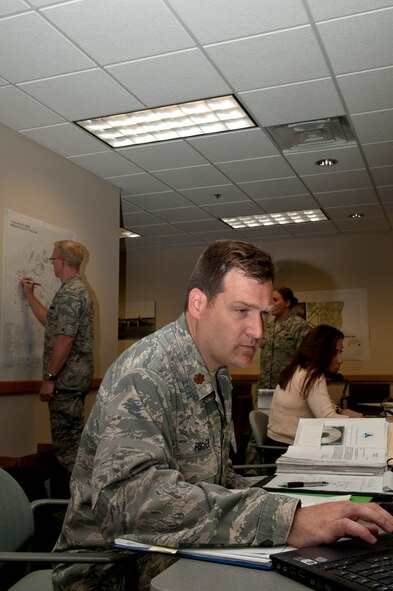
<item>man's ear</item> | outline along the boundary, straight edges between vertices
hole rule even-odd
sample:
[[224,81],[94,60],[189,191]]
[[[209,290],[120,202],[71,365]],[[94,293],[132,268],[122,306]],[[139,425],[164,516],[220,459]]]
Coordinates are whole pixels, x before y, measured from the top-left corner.
[[191,316],[196,319],[199,319],[201,314],[205,308],[207,304],[207,299],[205,294],[198,288],[193,288],[189,294],[188,307],[188,311]]

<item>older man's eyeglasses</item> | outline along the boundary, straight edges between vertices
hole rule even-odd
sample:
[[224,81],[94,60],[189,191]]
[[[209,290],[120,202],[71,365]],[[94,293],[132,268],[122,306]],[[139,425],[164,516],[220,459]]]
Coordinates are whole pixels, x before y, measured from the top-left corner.
[[50,256],[49,261],[52,262],[55,260],[63,260],[63,258],[61,257],[51,257]]

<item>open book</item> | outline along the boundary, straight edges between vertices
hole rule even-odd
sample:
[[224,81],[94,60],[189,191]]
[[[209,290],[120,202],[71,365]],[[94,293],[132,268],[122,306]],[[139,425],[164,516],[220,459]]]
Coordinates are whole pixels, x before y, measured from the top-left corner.
[[284,454],[277,459],[277,474],[295,474],[307,472],[333,474],[383,475],[386,469],[388,456],[388,448],[392,433],[389,429],[387,421],[383,418],[338,419],[314,419],[300,419],[294,443]]

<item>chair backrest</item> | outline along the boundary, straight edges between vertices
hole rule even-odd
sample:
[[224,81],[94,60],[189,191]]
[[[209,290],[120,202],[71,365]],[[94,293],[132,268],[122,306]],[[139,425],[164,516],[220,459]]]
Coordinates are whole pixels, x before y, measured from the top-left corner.
[[251,428],[257,447],[265,446],[267,435],[267,430],[268,422],[269,418],[267,414],[260,410],[252,410],[249,415],[249,420]]
[[34,535],[34,518],[30,503],[22,488],[14,478],[4,470],[0,468],[0,551],[15,551],[23,547]]

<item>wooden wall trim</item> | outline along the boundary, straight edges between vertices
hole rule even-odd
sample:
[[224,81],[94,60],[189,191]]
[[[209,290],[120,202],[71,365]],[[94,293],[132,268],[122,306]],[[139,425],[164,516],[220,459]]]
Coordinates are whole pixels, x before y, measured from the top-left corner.
[[[24,394],[28,393],[35,394],[39,389],[41,382],[39,381],[34,381],[22,380],[20,381],[0,381],[0,395],[19,394]],[[360,382],[393,382],[393,374],[385,374],[381,375],[373,374],[362,374],[358,375],[345,375],[345,379],[349,381]],[[231,379],[235,382],[248,381],[257,382],[259,378],[259,374],[234,374]],[[94,378],[92,384],[92,390],[97,390],[101,384],[102,378]]]

